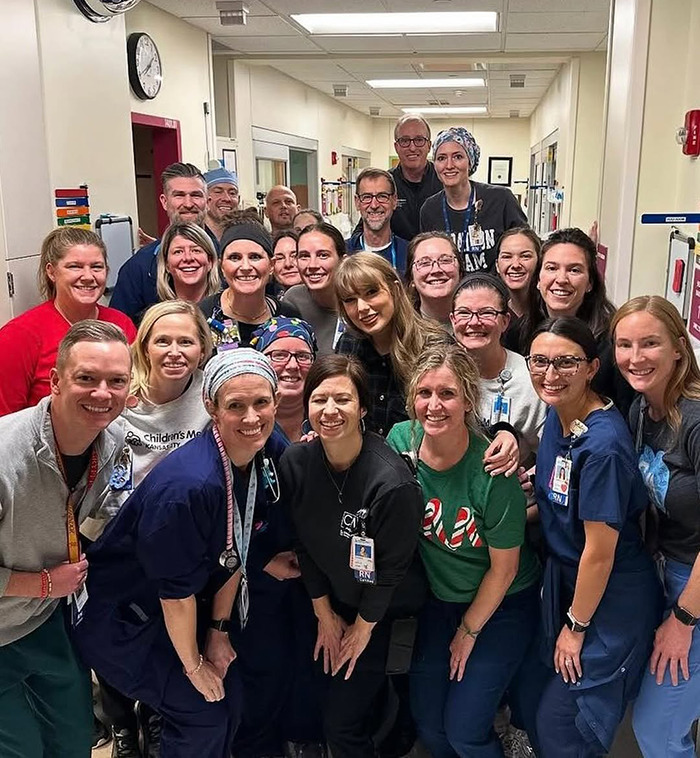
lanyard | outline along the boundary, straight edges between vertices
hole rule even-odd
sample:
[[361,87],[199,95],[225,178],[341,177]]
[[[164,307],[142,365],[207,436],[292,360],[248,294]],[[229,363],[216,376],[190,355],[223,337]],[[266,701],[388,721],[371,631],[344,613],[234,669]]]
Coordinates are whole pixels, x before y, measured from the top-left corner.
[[[468,251],[471,252],[472,248],[469,239],[468,228],[474,214],[475,188],[472,184],[468,205],[464,212],[465,216],[462,234],[462,238],[466,243]],[[442,198],[442,210],[445,230],[448,234],[452,233],[445,193],[443,189]]]
[[[98,460],[97,453],[93,444],[90,457],[86,489],[80,501],[74,501],[74,491],[69,488],[66,504],[66,520],[68,555],[70,563],[77,563],[80,559],[80,546],[79,537],[75,515],[75,509],[79,507],[82,500],[86,497],[96,478],[97,474]],[[68,480],[58,445],[54,434],[55,456],[59,471],[67,488]]]
[[[390,253],[392,266],[396,269],[397,268],[396,261],[396,256],[395,247],[394,236],[392,233],[391,237],[390,248]],[[359,240],[361,249],[365,249],[364,237],[361,233]]]
[[223,465],[226,490],[227,512],[227,526],[226,549],[222,556],[234,554],[234,541],[240,563],[241,579],[240,592],[238,596],[238,605],[241,627],[244,628],[247,621],[249,605],[249,596],[246,564],[252,529],[257,488],[257,469],[254,460],[250,475],[246,504],[245,515],[243,523],[233,490],[233,477],[232,464],[226,452],[217,426],[213,424],[212,428]]

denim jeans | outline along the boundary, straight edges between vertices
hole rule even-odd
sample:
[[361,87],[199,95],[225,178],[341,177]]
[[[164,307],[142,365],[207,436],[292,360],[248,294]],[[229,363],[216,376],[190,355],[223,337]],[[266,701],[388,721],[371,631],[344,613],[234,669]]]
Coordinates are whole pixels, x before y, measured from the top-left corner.
[[[669,673],[667,668],[661,685],[657,685],[655,676],[648,671],[645,675],[639,695],[634,707],[633,720],[634,731],[640,748],[645,758],[694,758],[695,753],[690,731],[692,722],[700,717],[700,625],[693,630],[689,659],[690,680],[685,681],[680,673],[678,686],[672,686]],[[669,610],[686,586],[692,566],[667,559],[664,572],[667,606]]]
[[537,584],[527,589],[506,597],[479,634],[467,663],[462,681],[449,680],[450,645],[467,606],[463,603],[448,603],[433,597],[427,603],[420,616],[414,660],[410,676],[412,710],[418,734],[433,758],[503,758],[502,748],[493,728],[494,718],[503,696],[519,669],[538,627],[539,613]]

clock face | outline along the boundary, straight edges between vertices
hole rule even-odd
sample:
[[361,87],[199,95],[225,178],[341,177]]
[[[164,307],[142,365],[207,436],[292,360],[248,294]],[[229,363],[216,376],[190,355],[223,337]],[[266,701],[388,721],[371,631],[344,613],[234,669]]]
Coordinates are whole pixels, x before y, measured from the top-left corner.
[[143,100],[155,98],[160,90],[162,83],[162,65],[158,50],[152,38],[144,33],[134,33],[129,37],[127,46],[130,84],[136,96]]

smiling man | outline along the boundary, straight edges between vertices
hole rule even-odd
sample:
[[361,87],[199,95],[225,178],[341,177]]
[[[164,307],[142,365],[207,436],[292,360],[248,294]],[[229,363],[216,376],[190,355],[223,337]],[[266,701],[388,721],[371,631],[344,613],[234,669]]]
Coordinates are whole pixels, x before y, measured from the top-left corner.
[[431,130],[426,120],[415,114],[406,114],[398,120],[394,129],[394,146],[400,163],[390,171],[397,189],[397,207],[392,217],[391,225],[394,233],[400,237],[410,241],[419,231],[419,221],[420,209],[427,198],[440,191],[442,187],[432,163],[427,159],[431,146]]
[[81,595],[88,567],[81,550],[79,532],[88,528],[90,516],[95,514],[101,494],[108,486],[117,454],[124,447],[121,426],[112,424],[124,407],[129,388],[131,360],[127,339],[118,326],[97,320],[85,320],[73,325],[59,346],[56,366],[51,373],[51,394],[36,406],[0,418],[0,673],[0,754],[9,758],[48,754],[61,758],[89,758],[92,749],[93,725],[90,673],[77,661],[66,631],[62,599],[68,597],[73,623],[86,598]]
[[[218,240],[214,232],[205,225],[205,216],[207,205],[207,186],[205,178],[195,165],[188,163],[174,163],[166,168],[161,176],[163,190],[160,199],[163,208],[166,212],[170,223],[181,222],[193,223],[204,228],[218,252]],[[121,266],[109,305],[125,313],[138,325],[144,310],[159,300],[157,292],[157,259],[161,241],[157,239],[141,248]]]
[[220,240],[225,227],[231,219],[233,214],[239,207],[239,191],[237,174],[224,168],[218,168],[207,172],[203,175],[207,186],[206,225],[211,232]]
[[406,266],[407,241],[391,232],[391,220],[397,206],[397,192],[393,177],[389,172],[374,168],[365,168],[359,174],[356,181],[355,205],[362,219],[361,226],[346,243],[349,252],[362,250],[378,253],[388,260],[396,270],[403,274]]

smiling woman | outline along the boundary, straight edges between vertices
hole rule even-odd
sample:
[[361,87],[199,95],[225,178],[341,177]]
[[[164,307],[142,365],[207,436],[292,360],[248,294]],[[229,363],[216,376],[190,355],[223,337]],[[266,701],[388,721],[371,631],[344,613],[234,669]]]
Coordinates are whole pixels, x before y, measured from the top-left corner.
[[58,345],[73,323],[90,318],[113,323],[122,328],[131,343],[137,332],[130,319],[120,312],[97,303],[104,293],[107,274],[106,248],[100,237],[91,231],[69,227],[61,227],[51,232],[43,241],[39,267],[39,284],[45,302],[13,319],[0,329],[0,416],[34,405],[49,393],[49,374],[55,363]]

